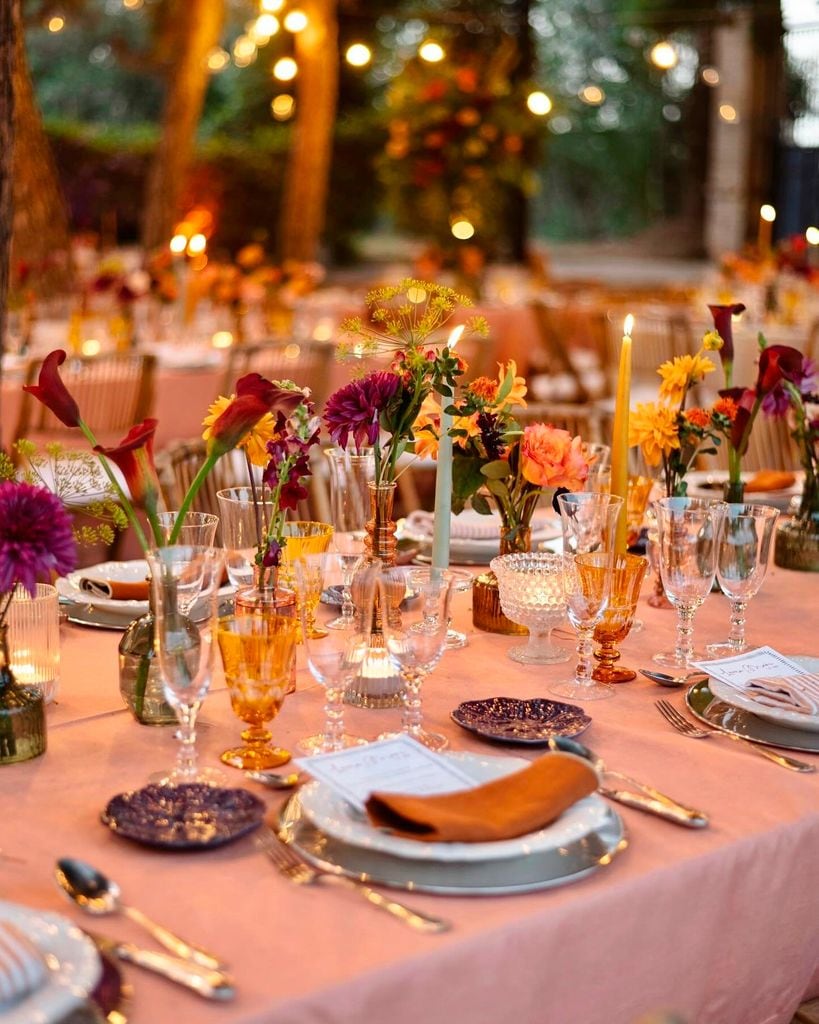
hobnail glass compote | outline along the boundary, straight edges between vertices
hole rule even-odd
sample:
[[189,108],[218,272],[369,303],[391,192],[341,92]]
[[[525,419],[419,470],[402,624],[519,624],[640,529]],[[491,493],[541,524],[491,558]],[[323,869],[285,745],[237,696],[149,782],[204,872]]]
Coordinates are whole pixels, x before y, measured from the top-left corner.
[[500,601],[504,614],[512,621],[529,629],[529,643],[511,648],[507,653],[510,658],[521,663],[539,665],[560,663],[569,660],[570,652],[551,643],[551,631],[562,622],[567,612],[563,586],[563,559],[561,555],[547,552],[529,552],[504,555],[492,559],[491,568],[498,580]]

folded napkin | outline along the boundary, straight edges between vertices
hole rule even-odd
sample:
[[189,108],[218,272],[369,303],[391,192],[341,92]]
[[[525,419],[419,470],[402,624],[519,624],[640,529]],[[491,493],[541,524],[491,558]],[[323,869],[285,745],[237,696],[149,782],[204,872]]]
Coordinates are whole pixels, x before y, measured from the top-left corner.
[[0,1007],[17,1000],[39,988],[44,982],[47,971],[45,963],[39,949],[14,925],[8,922],[0,922]]
[[[451,516],[450,535],[452,539],[461,540],[497,540],[500,524],[500,517],[493,515],[481,515],[471,510],[467,510],[457,515]],[[407,517],[407,523],[413,530],[422,535],[432,536],[434,532],[434,522],[435,518],[433,513],[420,510],[416,510]]]
[[594,768],[586,761],[572,754],[554,752],[545,754],[522,770],[468,790],[434,796],[417,796],[374,792],[367,801],[366,808],[370,821],[377,827],[386,827],[398,835],[423,841],[487,842],[508,839],[529,833],[547,825],[581,798],[595,791],[599,781]]
[[150,583],[148,579],[131,581],[122,580],[91,576],[82,576],[79,580],[79,589],[94,596],[117,600],[128,600],[147,601],[149,596]]
[[761,493],[787,489],[794,485],[796,478],[793,473],[785,471],[761,470],[745,483],[745,493],[752,493],[757,492]]
[[754,678],[746,684],[746,694],[756,702],[764,706],[779,708],[810,716],[819,715],[819,673],[806,673],[791,676]]

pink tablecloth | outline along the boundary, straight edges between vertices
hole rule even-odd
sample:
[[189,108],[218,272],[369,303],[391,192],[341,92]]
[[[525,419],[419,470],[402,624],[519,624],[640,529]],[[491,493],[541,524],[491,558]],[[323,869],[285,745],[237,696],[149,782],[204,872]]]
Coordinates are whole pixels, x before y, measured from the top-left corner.
[[[630,1024],[651,1010],[674,1010],[689,1024],[786,1024],[800,1001],[819,992],[819,775],[794,775],[719,738],[695,743],[671,731],[651,705],[661,695],[681,706],[682,696],[640,680],[620,688],[614,700],[587,705],[594,722],[583,739],[610,764],[711,813],[712,827],[695,833],[620,807],[631,844],[608,868],[570,887],[521,896],[486,898],[411,896],[411,902],[453,920],[453,931],[441,936],[420,936],[345,892],[326,886],[298,888],[279,877],[248,839],[213,852],[168,854],[141,848],[108,833],[97,818],[111,794],[141,785],[174,755],[173,730],[140,727],[119,706],[116,678],[117,634],[65,627],[60,702],[49,710],[49,749],[44,758],[0,770],[3,850],[25,860],[2,862],[0,892],[4,898],[64,913],[83,925],[91,923],[65,901],[52,882],[54,860],[63,854],[84,857],[120,881],[124,896],[183,935],[214,949],[233,965],[239,995],[232,1005],[207,1005],[153,977],[126,969],[135,985],[132,1024],[196,1021],[230,1024],[418,1024],[535,1024]],[[471,632],[468,648],[447,654],[425,688],[429,724],[448,733],[453,749],[489,749],[450,722],[449,712],[460,700],[495,695],[546,696],[549,683],[568,669],[522,667],[504,656],[513,639]],[[818,578],[774,569],[748,612],[750,638],[773,642],[786,653],[816,653]],[[301,668],[298,693],[287,701],[274,727],[277,741],[289,745],[319,726],[322,695]],[[239,727],[218,679],[204,709],[199,745],[208,763],[238,737]],[[623,659],[640,666],[673,638],[674,614],[640,605],[646,628],[627,639]],[[723,637],[729,621],[725,599],[712,595],[697,617],[697,633],[702,642]],[[397,712],[348,711],[348,727],[369,737],[397,723]],[[99,932],[150,944],[134,925],[120,917],[92,923]],[[456,618],[468,625],[469,595],[459,595]],[[251,784],[273,808],[279,799]]]

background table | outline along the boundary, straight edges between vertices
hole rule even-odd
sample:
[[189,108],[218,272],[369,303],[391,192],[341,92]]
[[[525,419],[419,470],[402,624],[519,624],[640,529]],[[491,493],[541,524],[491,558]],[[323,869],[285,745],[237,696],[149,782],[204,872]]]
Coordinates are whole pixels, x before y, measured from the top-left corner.
[[[519,896],[483,898],[412,895],[407,901],[453,920],[453,931],[441,936],[420,935],[329,884],[300,889],[281,878],[248,838],[208,853],[165,853],[138,847],[109,833],[97,820],[110,795],[145,784],[148,774],[170,763],[176,751],[172,729],[139,727],[121,707],[115,662],[119,634],[66,626],[63,633],[61,690],[49,713],[49,749],[43,758],[0,771],[3,850],[24,860],[2,862],[2,897],[61,913],[100,932],[150,945],[145,935],[124,918],[90,919],[65,901],[53,882],[53,864],[59,856],[83,857],[120,883],[124,897],[185,936],[215,950],[232,964],[239,996],[231,1005],[208,1005],[162,981],[126,967],[136,991],[130,1019],[136,1024],[197,1020],[242,1024],[418,1023],[531,1024],[629,1024],[652,1009],[674,1009],[690,1024],[786,1024],[801,1000],[819,993],[819,775],[792,774],[724,740],[691,741],[670,730],[652,706],[661,695],[681,706],[683,693],[663,690],[644,680],[621,686],[612,700],[587,704],[594,721],[583,738],[607,763],[712,814],[711,828],[691,832],[619,806],[631,844],[610,866],[569,887]],[[456,621],[471,633],[467,649],[447,653],[424,689],[429,725],[448,733],[453,749],[536,755],[524,748],[492,748],[450,722],[449,711],[463,699],[496,695],[541,696],[570,666],[535,668],[518,665],[504,655],[516,640],[471,631],[468,594],[457,596]],[[816,654],[818,578],[774,568],[749,611],[748,635],[792,654]],[[298,693],[287,700],[274,728],[277,741],[289,746],[319,726],[323,694],[300,667]],[[219,678],[203,709],[200,744],[203,761],[211,763],[240,733]],[[638,667],[673,639],[675,615],[639,604],[646,628],[626,640],[623,660]],[[702,642],[724,637],[728,624],[727,602],[713,594],[697,616],[696,633]],[[398,722],[398,712],[348,710],[349,729],[371,737]],[[274,810],[282,798],[249,783]]]

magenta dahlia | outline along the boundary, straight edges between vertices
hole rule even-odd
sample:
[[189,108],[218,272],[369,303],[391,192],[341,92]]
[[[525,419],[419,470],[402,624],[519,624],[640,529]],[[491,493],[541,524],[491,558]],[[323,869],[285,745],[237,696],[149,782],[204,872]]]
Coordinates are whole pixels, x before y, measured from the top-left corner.
[[18,481],[0,482],[0,593],[10,593],[18,583],[34,596],[38,578],[48,578],[52,572],[62,576],[72,570],[76,563],[76,547],[70,519],[58,497],[46,489]]
[[324,414],[324,419],[331,437],[342,448],[346,449],[351,434],[358,449],[376,444],[379,436],[379,418],[388,407],[398,392],[402,382],[398,374],[387,371],[375,371],[338,389],[327,401]]

